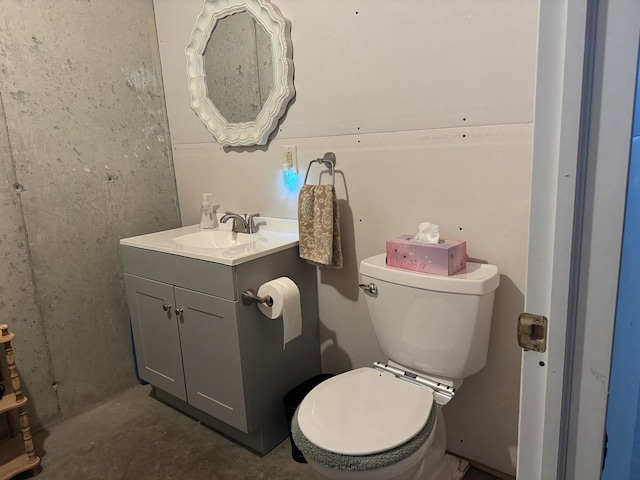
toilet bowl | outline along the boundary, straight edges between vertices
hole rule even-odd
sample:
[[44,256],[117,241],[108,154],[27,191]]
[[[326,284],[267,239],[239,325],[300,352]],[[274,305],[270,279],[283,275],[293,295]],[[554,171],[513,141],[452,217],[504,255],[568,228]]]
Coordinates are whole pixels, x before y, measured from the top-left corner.
[[309,392],[296,411],[292,424],[292,438],[307,460],[316,478],[324,480],[460,480],[469,463],[446,454],[446,434],[442,406],[451,401],[464,378],[477,372],[485,365],[495,289],[500,285],[497,266],[468,262],[466,269],[451,276],[438,276],[388,267],[383,254],[363,260],[360,265],[361,285],[366,292],[366,301],[379,345],[390,361],[355,369],[330,378]]
[[458,462],[445,456],[445,430],[441,407],[435,402],[432,389],[399,379],[391,374],[367,367],[363,367],[335,376],[316,387],[306,396],[296,412],[292,424],[292,436],[317,478],[325,480],[364,480],[368,479],[387,480],[452,480],[452,470],[463,475],[465,470]]

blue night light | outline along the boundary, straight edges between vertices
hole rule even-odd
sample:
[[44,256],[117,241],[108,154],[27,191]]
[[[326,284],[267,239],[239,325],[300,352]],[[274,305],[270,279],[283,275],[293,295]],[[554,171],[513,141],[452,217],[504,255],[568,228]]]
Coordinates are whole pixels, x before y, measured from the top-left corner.
[[295,191],[296,186],[297,174],[295,173],[295,169],[291,168],[285,168],[283,171],[283,177],[284,183],[287,189],[291,192]]

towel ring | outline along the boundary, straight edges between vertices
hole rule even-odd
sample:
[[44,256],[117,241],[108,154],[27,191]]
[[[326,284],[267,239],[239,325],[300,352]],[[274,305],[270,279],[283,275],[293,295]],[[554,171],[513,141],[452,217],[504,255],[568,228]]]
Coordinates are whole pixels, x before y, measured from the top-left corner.
[[323,158],[319,158],[311,161],[308,166],[304,180],[304,185],[306,185],[308,177],[311,167],[314,163],[319,163],[324,164],[325,167],[329,169],[329,172],[332,177],[332,184],[335,189],[335,168],[336,160],[334,152],[328,152],[324,154]]

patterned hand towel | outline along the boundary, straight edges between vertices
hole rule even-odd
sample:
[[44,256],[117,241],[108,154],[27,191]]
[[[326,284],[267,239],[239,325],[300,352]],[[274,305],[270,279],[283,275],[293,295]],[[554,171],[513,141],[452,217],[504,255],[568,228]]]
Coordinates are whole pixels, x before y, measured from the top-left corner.
[[303,185],[299,194],[298,205],[299,243],[300,257],[317,266],[339,269],[343,267],[343,260],[340,237],[339,216],[335,190],[332,185]]

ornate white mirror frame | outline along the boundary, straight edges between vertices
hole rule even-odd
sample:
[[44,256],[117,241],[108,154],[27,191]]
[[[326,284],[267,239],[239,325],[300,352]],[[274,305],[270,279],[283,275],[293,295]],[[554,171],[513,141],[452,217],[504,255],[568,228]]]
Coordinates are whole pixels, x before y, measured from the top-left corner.
[[[185,50],[187,61],[188,86],[191,98],[191,107],[220,144],[224,146],[245,146],[266,144],[270,135],[277,126],[279,120],[284,113],[290,100],[294,97],[292,50],[289,21],[283,17],[279,9],[266,0],[204,0],[203,10],[198,17],[188,45]],[[274,85],[255,121],[236,123],[229,123],[209,98],[207,87],[204,60],[204,51],[218,20],[246,10],[263,27],[270,37],[271,45]]]

